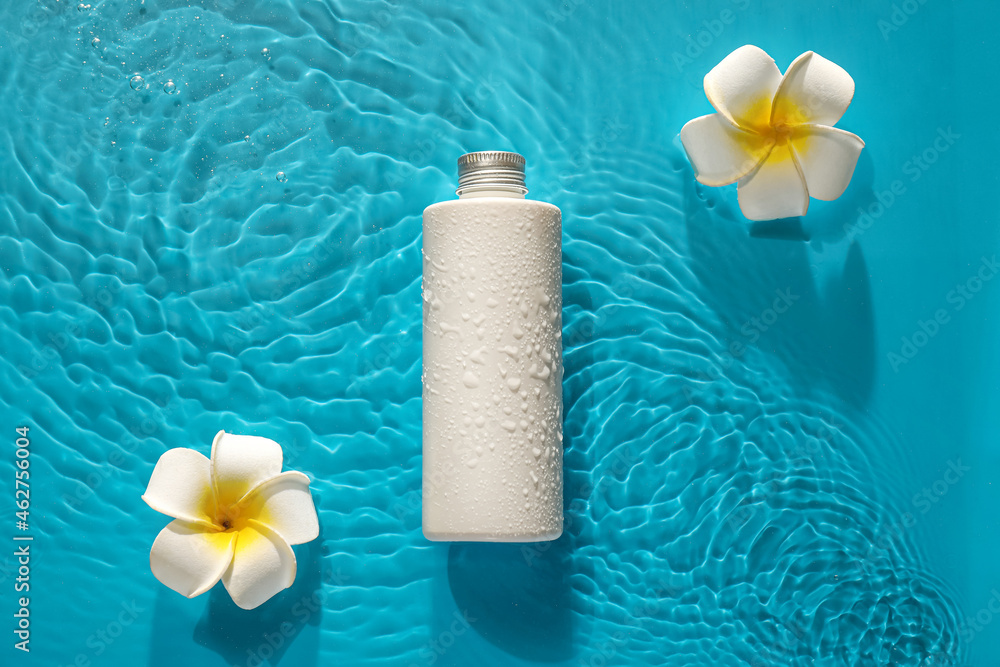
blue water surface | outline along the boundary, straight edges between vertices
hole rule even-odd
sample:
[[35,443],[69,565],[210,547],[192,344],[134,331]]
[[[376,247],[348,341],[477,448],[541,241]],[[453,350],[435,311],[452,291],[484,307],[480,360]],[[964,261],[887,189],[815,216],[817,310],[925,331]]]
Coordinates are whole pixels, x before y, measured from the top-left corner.
[[[920,666],[1000,664],[999,482],[1000,280],[993,281],[998,245],[995,31],[1000,11],[991,0],[849,0],[841,2],[534,0],[507,2],[284,0],[31,0],[0,5],[0,543],[0,649],[3,665],[419,665]],[[529,196],[558,204],[564,213],[565,477],[566,533],[551,545],[430,544],[421,534],[421,211],[454,194],[456,157],[482,148],[516,150],[527,156]],[[698,186],[676,135],[685,121],[710,111],[701,78],[730,51],[748,42],[766,49],[782,68],[810,49],[843,66],[857,81],[856,99],[839,125],[868,142],[850,188],[837,202],[816,202],[802,219],[750,224],[739,212],[734,189]],[[285,466],[309,473],[322,527],[318,541],[296,547],[298,575],[294,586],[251,613],[237,609],[221,586],[190,601],[160,585],[149,570],[149,545],[168,520],[139,500],[159,455],[176,446],[206,452],[219,429],[272,437],[285,447]],[[15,651],[16,535],[31,535],[31,654]],[[15,428],[30,428],[30,529],[14,527]]]

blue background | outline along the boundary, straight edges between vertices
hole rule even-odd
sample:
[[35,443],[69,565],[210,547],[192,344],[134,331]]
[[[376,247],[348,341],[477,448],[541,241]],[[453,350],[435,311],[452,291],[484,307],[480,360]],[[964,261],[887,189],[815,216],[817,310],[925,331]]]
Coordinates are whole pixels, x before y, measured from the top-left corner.
[[[528,0],[513,3],[146,0],[4,2],[0,15],[0,388],[0,507],[0,609],[3,664],[84,665],[411,665],[996,665],[1000,660],[997,548],[1000,282],[976,277],[998,251],[995,30],[1000,14],[995,2],[854,0],[843,2]],[[566,534],[551,546],[432,544],[420,532],[420,216],[424,206],[453,196],[457,155],[480,149],[514,149],[527,156],[529,196],[558,204],[564,212],[564,275]],[[711,111],[700,84],[706,71],[746,42],[765,48],[783,70],[802,51],[814,50],[852,73],[858,93],[840,125],[868,142],[848,192],[835,203],[814,202],[805,218],[752,225],[738,212],[734,189],[698,186],[676,136],[685,121]],[[161,586],[149,572],[148,547],[167,520],[139,501],[155,462],[170,447],[207,451],[218,429],[273,437],[285,446],[286,468],[309,472],[321,522],[320,539],[296,548],[300,569],[295,586],[252,613],[236,609],[221,586],[190,601]],[[17,426],[31,427],[32,654],[13,651],[14,443]],[[780,315],[772,308],[781,294],[792,304]]]

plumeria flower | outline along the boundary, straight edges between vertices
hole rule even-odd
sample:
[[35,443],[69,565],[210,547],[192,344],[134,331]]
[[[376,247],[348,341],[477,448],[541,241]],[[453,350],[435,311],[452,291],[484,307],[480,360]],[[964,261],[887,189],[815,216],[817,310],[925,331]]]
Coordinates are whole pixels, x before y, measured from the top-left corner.
[[821,200],[834,200],[844,193],[865,143],[854,134],[833,127],[844,114],[854,95],[855,83],[843,68],[810,51],[799,56],[782,76],[773,59],[757,46],[747,45],[732,52],[705,76],[704,86],[707,97],[718,113],[697,118],[684,125],[680,137],[700,183],[714,187],[738,182],[738,205],[749,220],[766,220],[805,215],[811,196]]
[[301,472],[281,472],[283,460],[281,445],[264,437],[232,435],[220,430],[213,441],[210,459],[193,449],[177,448],[165,452],[158,461],[142,499],[153,509],[174,518],[157,536],[150,551],[151,571],[162,584],[190,598],[210,590],[220,579],[236,604],[245,609],[253,609],[294,583],[297,562],[290,545],[308,542],[318,537],[318,518],[309,488],[309,478]]

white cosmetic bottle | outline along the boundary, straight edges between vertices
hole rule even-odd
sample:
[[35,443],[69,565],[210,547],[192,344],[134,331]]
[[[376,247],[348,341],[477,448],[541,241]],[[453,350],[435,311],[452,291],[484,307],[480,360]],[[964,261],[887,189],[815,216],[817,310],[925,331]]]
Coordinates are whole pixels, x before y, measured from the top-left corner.
[[423,531],[428,540],[443,541],[533,542],[558,539],[563,527],[561,276],[561,212],[551,204],[525,199],[524,157],[509,152],[476,152],[460,157],[458,199],[428,206],[423,218]]

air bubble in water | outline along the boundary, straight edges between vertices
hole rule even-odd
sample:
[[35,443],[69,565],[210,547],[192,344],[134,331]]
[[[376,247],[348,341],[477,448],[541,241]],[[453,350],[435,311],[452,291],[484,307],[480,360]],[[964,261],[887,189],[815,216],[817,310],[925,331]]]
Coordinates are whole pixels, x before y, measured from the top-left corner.
[[244,141],[248,143],[251,141],[251,138],[249,134],[248,134],[244,136]]
[[80,3],[77,7],[78,11],[83,12],[84,12],[91,9],[91,5],[89,4]]
[[100,48],[101,44],[101,41],[99,37],[94,37],[91,43],[94,48]]
[[138,90],[143,87],[145,82],[142,76],[136,73],[130,80],[130,85],[133,90]]
[[266,60],[270,60],[271,56],[269,49],[265,47],[261,51],[261,56]]
[[172,80],[168,80],[163,87],[163,91],[168,94],[176,94],[178,91],[176,84]]
[[276,180],[279,182],[283,183],[287,181],[287,176],[283,171],[279,171],[276,175]]

